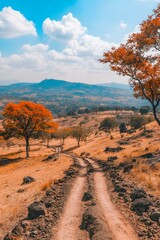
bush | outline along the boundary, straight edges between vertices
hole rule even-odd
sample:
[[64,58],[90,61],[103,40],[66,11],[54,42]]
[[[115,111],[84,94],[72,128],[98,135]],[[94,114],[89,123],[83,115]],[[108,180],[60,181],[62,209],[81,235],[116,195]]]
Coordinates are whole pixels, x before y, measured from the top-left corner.
[[102,130],[106,132],[110,132],[110,130],[114,128],[116,125],[115,119],[113,118],[105,118],[100,124],[100,130]]
[[142,106],[139,111],[141,114],[142,115],[148,114],[150,111],[150,107],[148,106]]
[[124,133],[127,132],[127,128],[125,123],[121,123],[119,127],[120,133]]
[[130,122],[131,127],[135,128],[133,129],[138,129],[142,127],[149,121],[146,120],[148,119],[139,115],[134,115],[136,116],[132,116]]

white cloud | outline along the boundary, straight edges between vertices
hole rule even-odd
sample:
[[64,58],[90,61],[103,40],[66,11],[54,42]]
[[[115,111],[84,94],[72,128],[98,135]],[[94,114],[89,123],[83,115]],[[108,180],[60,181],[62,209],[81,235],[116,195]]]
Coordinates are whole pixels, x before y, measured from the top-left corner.
[[127,28],[128,24],[127,26],[127,22],[126,24],[123,20],[120,22],[120,27],[123,28]]
[[[45,78],[51,78],[64,79],[72,81],[76,81],[92,83],[97,82],[105,82],[107,78],[111,81],[116,81],[117,77],[120,81],[121,78],[116,76],[116,74],[109,70],[108,66],[102,64],[98,62],[98,59],[102,57],[104,52],[108,50],[112,47],[117,45],[111,42],[105,41],[98,37],[87,34],[87,30],[86,27],[82,26],[78,19],[75,18],[70,14],[65,15],[60,22],[53,21],[49,20],[46,25],[46,19],[43,24],[43,30],[47,31],[48,35],[59,40],[66,40],[62,51],[57,51],[48,45],[41,43],[34,45],[26,44],[22,46],[22,54],[13,54],[7,57],[0,57],[0,64],[1,66],[0,71],[1,79],[9,79],[14,78],[18,81],[30,81],[32,82],[39,81]],[[52,27],[48,29],[48,22]]]
[[92,59],[94,57],[92,56],[99,58],[101,55],[102,57],[103,52],[108,50],[112,47],[116,45],[114,43],[110,43],[102,40],[98,37],[93,36],[88,34],[84,34],[81,38],[70,41],[67,48],[65,48],[63,52],[70,55],[73,55],[81,57],[87,57]]
[[18,37],[27,35],[31,35],[36,36],[37,34],[34,24],[32,21],[28,21],[19,11],[14,10],[10,7],[4,7],[0,13],[0,38],[10,39]]
[[87,30],[87,28],[82,26],[79,20],[78,19],[73,17],[72,13],[68,13],[67,15],[64,15],[60,21],[50,20],[52,19],[48,18],[43,22],[43,26],[42,27],[45,34],[55,39],[63,41],[69,41],[75,39],[84,34]]
[[22,47],[25,51],[30,52],[44,52],[49,49],[49,45],[44,44],[40,43],[35,45],[26,44],[22,46],[24,47]]

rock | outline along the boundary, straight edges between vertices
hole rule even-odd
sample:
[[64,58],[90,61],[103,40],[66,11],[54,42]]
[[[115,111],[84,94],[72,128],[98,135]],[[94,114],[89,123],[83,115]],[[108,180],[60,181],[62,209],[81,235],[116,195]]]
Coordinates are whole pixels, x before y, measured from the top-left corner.
[[45,203],[46,208],[49,208],[53,206],[53,203],[50,201],[46,202]]
[[125,148],[120,147],[114,148],[105,147],[107,148],[103,151],[108,152],[118,152],[124,149]]
[[133,201],[140,198],[147,198],[147,194],[146,193],[143,189],[137,188],[135,188],[131,194],[130,196],[132,200]]
[[114,188],[115,192],[124,192],[122,193],[126,192],[126,189],[125,188],[120,186],[121,185],[115,185],[115,190]]
[[109,158],[108,156],[108,161],[112,162],[113,161],[118,159],[118,157],[116,156],[110,156]]
[[17,193],[22,193],[26,190],[24,189],[19,189],[18,188]]
[[52,196],[54,193],[53,189],[50,189],[46,191],[46,196]]
[[21,226],[25,229],[28,229],[30,225],[30,221],[26,220],[24,220],[21,222]]
[[155,209],[151,212],[150,216],[149,214],[151,220],[154,221],[158,223],[160,218],[160,210],[159,209]]
[[149,208],[150,204],[151,206],[151,201],[150,203],[149,199],[143,197],[141,198],[135,199],[131,206],[131,210],[134,211],[139,215],[140,215],[144,212],[146,212]]
[[45,209],[44,205],[40,202],[35,202],[31,204],[28,208],[28,219],[33,220],[31,219],[35,219],[42,215],[45,215]]
[[148,153],[143,155],[139,156],[142,158],[153,158],[154,157],[153,153]]
[[82,201],[88,201],[93,199],[92,195],[88,192],[85,192],[83,196]]
[[13,240],[12,234],[10,233],[6,235],[3,240]]
[[75,175],[76,174],[76,170],[72,167],[68,170],[64,171],[64,172],[66,175],[71,177]]
[[29,184],[35,181],[35,179],[34,178],[29,176],[25,176],[23,179],[23,184]]
[[82,221],[80,227],[81,230],[86,230],[89,234],[89,239],[92,239],[93,236],[97,230],[96,229],[98,225],[98,222],[97,222],[95,217],[94,216],[90,214],[84,213],[82,219]]
[[18,226],[17,224],[13,230],[12,229],[12,234],[19,236],[22,234],[23,234],[23,229],[21,225],[19,223]]
[[129,164],[125,166],[124,167],[123,172],[125,173],[129,173],[133,167],[133,164]]

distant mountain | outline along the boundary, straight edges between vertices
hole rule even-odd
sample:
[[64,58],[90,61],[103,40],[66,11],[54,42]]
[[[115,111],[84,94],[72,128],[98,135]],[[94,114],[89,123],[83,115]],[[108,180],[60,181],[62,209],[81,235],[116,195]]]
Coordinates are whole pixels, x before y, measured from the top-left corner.
[[12,101],[27,100],[32,101],[39,102],[45,105],[49,108],[55,113],[58,114],[59,112],[66,113],[69,109],[81,107],[106,106],[138,106],[142,105],[142,101],[134,98],[132,89],[124,85],[124,89],[122,84],[118,85],[113,83],[108,86],[106,85],[92,85],[80,83],[73,82],[69,82],[62,80],[51,79],[47,79],[37,83],[18,83],[7,86],[0,86],[0,99],[2,104],[4,98]]
[[104,86],[113,88],[126,89],[130,89],[130,86],[127,84],[123,84],[117,83],[111,82],[113,83],[109,83],[99,84],[99,86]]

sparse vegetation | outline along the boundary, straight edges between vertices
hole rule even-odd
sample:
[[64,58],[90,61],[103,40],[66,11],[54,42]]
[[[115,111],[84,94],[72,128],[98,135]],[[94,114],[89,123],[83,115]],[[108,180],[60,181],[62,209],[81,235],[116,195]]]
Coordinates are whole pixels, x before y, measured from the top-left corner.
[[109,132],[109,134],[111,130],[113,130],[116,125],[116,122],[114,118],[105,118],[100,124],[100,125],[99,129],[105,131],[105,132]]

